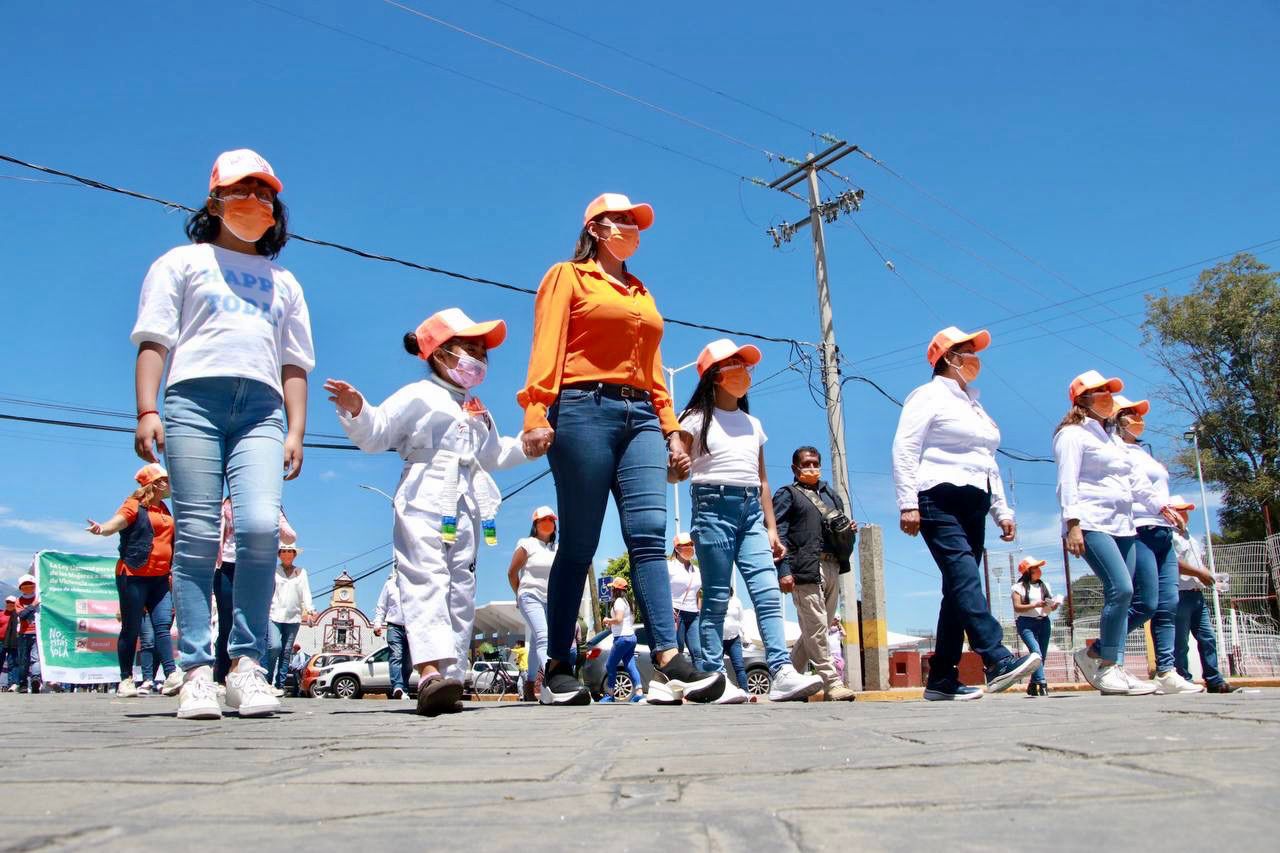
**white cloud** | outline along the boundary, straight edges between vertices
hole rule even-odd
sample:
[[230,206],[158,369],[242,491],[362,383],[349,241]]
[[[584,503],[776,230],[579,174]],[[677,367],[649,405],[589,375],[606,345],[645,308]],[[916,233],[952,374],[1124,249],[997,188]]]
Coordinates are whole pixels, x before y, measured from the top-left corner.
[[105,540],[92,534],[85,530],[83,524],[59,519],[33,519],[13,518],[6,514],[0,517],[0,528],[17,531],[40,540],[39,547],[69,546],[84,549],[89,553],[103,553],[112,549],[105,545]]
[[321,472],[319,479],[323,481],[329,481],[335,479],[338,475],[336,471],[330,469]]

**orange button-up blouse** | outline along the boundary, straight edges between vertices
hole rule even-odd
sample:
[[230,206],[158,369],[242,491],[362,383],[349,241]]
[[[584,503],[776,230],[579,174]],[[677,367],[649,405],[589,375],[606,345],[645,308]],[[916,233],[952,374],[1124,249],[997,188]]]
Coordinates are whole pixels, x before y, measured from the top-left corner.
[[627,288],[611,283],[595,260],[562,263],[552,266],[542,281],[536,296],[534,330],[526,387],[517,396],[518,403],[525,409],[524,431],[548,427],[547,409],[556,401],[563,385],[586,382],[625,384],[648,391],[665,435],[680,429],[663,376],[660,346],[664,324],[653,298],[639,279],[627,274]]

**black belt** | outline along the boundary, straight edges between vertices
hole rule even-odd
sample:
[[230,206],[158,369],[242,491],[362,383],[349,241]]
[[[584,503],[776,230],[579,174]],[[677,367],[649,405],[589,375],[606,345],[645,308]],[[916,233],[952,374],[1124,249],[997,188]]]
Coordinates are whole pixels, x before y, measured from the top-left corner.
[[647,401],[651,400],[651,395],[649,391],[628,385],[622,384],[595,382],[569,384],[562,386],[562,390],[578,390],[587,391],[613,399]]
[[757,486],[742,486],[694,483],[690,486],[692,493],[716,493],[724,495],[759,497],[761,488]]

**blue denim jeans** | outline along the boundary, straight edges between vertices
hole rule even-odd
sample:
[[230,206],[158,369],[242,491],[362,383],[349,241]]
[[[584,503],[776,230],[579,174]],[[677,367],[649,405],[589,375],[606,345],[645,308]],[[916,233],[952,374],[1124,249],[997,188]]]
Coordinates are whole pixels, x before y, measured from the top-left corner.
[[700,623],[700,613],[692,611],[673,610],[673,620],[677,650],[687,654],[693,665],[701,670],[703,659],[703,648],[701,640]]
[[389,672],[391,688],[393,693],[397,688],[408,691],[413,670],[411,655],[409,654],[407,634],[403,625],[387,623],[386,627],[389,652]]
[[971,649],[982,657],[985,666],[991,668],[1012,657],[1012,652],[1002,644],[1003,632],[999,622],[991,615],[983,589],[979,565],[985,546],[985,529],[992,496],[977,487],[942,484],[918,494],[918,506],[921,519],[921,534],[942,575],[942,598],[936,632],[935,650],[930,663],[929,680],[932,685],[958,681],[958,667],[966,635]]
[[540,595],[524,592],[517,595],[517,606],[525,621],[527,630],[528,662],[527,672],[529,680],[534,680],[544,664],[547,656],[547,604]]
[[284,418],[281,398],[270,386],[253,380],[225,377],[191,379],[168,387],[165,396],[166,463],[170,476],[176,533],[173,566],[173,591],[180,636],[180,666],[185,670],[215,663],[209,618],[218,546],[224,482],[232,500],[237,552],[228,654],[233,659],[244,657],[261,664],[266,647],[270,606],[275,584],[282,482]]
[[1180,590],[1175,629],[1175,663],[1177,671],[1183,678],[1191,679],[1188,664],[1189,645],[1188,638],[1193,632],[1196,639],[1204,681],[1211,686],[1223,684],[1226,680],[1219,668],[1217,639],[1209,608],[1206,603],[1203,592],[1199,590]]
[[1104,594],[1104,602],[1101,612],[1097,652],[1101,658],[1122,663],[1130,609],[1134,589],[1133,581],[1136,565],[1136,536],[1119,537],[1096,531],[1084,530],[1083,535],[1085,547],[1084,559],[1101,582]]
[[635,635],[629,636],[614,636],[611,649],[606,664],[606,690],[609,694],[613,693],[616,682],[616,675],[619,668],[626,668],[634,686],[635,691],[643,692],[643,683],[634,657],[637,641]]
[[30,679],[35,677],[34,672],[36,668],[38,650],[35,633],[29,634],[20,634],[18,640],[18,647],[16,651],[17,664],[15,669],[11,670],[10,684],[17,684],[21,688],[26,688]]
[[745,690],[747,686],[747,677],[744,662],[742,641],[740,636],[732,639],[723,641],[723,654],[729,658],[734,671],[735,681],[739,688]]
[[752,602],[758,627],[766,649],[766,658],[771,674],[791,662],[785,639],[781,592],[766,529],[758,488],[702,485],[694,484],[691,489],[693,512],[691,531],[695,544],[702,578],[701,647],[711,653],[705,654],[701,666],[705,671],[724,672],[723,656],[710,651],[723,649],[723,623],[729,600],[733,567],[736,562]]
[[2,686],[7,687],[18,683],[17,673],[19,649],[15,647],[3,650],[3,662],[6,673],[5,681]]
[[170,630],[172,625],[171,606],[169,594],[170,580],[168,576],[148,577],[120,574],[115,577],[121,615],[121,627],[117,642],[118,661],[122,680],[133,680],[135,650],[138,646],[142,627],[145,622],[152,630],[151,643],[142,643],[141,667],[143,680],[151,680],[155,671],[153,656],[158,658],[167,676],[175,669]]
[[676,646],[666,559],[666,448],[657,417],[650,402],[619,400],[587,390],[565,389],[547,414],[556,435],[548,456],[555,483],[560,519],[559,544],[549,578],[547,614],[548,628],[548,659],[568,661],[588,568],[595,557],[610,492],[618,508],[622,535],[630,556],[631,576],[639,608],[647,621],[652,656]]
[[1139,526],[1135,554],[1134,595],[1129,609],[1128,628],[1129,634],[1150,620],[1157,673],[1165,673],[1175,668],[1174,638],[1176,617],[1179,600],[1177,555],[1173,546],[1173,532],[1171,528],[1156,526]]
[[1039,654],[1042,660],[1041,664],[1036,670],[1031,679],[1034,683],[1045,684],[1046,680],[1043,663],[1049,648],[1051,633],[1051,621],[1048,617],[1018,616],[1015,621],[1015,626],[1020,638],[1029,651]]
[[270,621],[267,660],[265,664],[267,681],[277,688],[282,688],[289,671],[289,663],[293,654],[292,648],[301,623],[285,623]]

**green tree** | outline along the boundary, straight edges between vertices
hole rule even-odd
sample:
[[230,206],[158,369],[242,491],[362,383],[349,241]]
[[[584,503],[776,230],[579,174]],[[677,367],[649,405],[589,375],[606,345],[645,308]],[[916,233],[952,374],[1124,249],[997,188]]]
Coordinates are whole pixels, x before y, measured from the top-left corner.
[[[1199,433],[1205,479],[1224,491],[1224,506],[1218,517],[1226,540],[1235,542],[1261,539],[1265,534],[1264,512],[1276,520],[1280,504],[1280,276],[1252,255],[1244,253],[1202,272],[1194,289],[1185,296],[1148,296],[1144,332],[1153,357],[1172,375],[1173,383],[1161,389],[1156,395],[1187,416]],[[1185,443],[1175,462],[1178,475],[1195,479],[1194,453]],[[1176,429],[1176,417],[1159,418]]]

